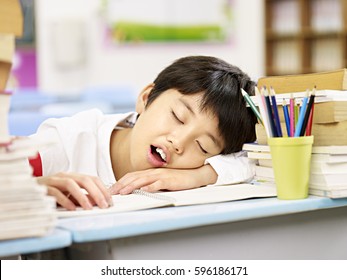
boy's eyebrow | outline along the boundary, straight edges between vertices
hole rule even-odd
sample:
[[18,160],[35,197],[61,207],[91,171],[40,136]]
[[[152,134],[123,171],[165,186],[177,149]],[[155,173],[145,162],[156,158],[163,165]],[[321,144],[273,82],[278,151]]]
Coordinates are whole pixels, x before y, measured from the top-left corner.
[[[195,116],[196,114],[194,110],[192,108],[189,103],[188,103],[184,100],[183,99],[179,99],[180,102],[186,107],[189,112],[191,112],[191,114]],[[222,148],[222,146],[220,142],[209,132],[207,132],[207,136],[211,138],[211,139],[214,143],[215,144],[220,148]]]

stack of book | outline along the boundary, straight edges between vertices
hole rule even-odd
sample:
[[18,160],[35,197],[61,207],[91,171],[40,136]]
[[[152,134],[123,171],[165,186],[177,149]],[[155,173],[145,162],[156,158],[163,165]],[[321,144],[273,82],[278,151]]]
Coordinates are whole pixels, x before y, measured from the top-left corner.
[[47,195],[47,187],[38,184],[32,174],[32,170],[28,162],[28,157],[35,155],[37,150],[28,139],[15,139],[11,142],[6,144],[0,144],[0,236],[0,240],[27,237],[41,236],[47,234],[55,226],[56,220],[56,203],[54,198]]
[[[313,195],[335,198],[347,197],[347,146],[315,146],[312,148],[311,165],[311,169],[309,187],[309,193]],[[255,184],[275,185],[273,168],[271,158],[270,149],[268,145],[252,144],[245,144],[243,148],[247,153],[249,158],[258,160],[255,169],[255,176],[253,182]]]
[[56,203],[54,198],[47,196],[47,187],[38,184],[36,180],[32,175],[32,170],[28,162],[28,158],[37,154],[39,143],[34,143],[33,140],[25,138],[14,138],[9,135],[8,124],[8,116],[10,100],[10,93],[8,84],[15,48],[15,37],[22,36],[23,20],[21,6],[19,0],[1,0],[0,19],[0,240],[17,238],[41,236],[47,234],[54,226],[56,222]]
[[[337,145],[347,145],[347,91],[329,90],[317,90],[316,94],[312,124],[311,134],[314,135],[314,146]],[[277,104],[282,104],[278,106],[278,111],[282,129],[286,137],[287,135],[285,120],[282,107],[283,101],[287,104],[289,104],[290,95],[295,97],[297,107],[300,103],[304,92],[298,92],[291,94],[277,94],[276,97]],[[260,144],[267,144],[267,137],[265,129],[263,125],[257,123],[256,128],[257,142]],[[257,104],[257,100],[253,99],[256,104]]]
[[27,237],[41,236],[47,234],[54,226],[56,222],[56,203],[54,198],[47,195],[47,187],[38,184],[36,180],[32,175],[32,169],[29,164],[28,157],[36,156],[39,144],[28,138],[11,138],[7,133],[6,117],[8,110],[10,95],[0,93],[0,123],[2,128],[0,132],[0,240]]
[[[307,89],[316,88],[314,104],[314,110],[311,133],[314,137],[314,146],[339,145],[347,145],[347,68],[335,71],[310,74],[294,75],[267,77],[259,79],[258,83],[258,87],[272,87],[276,92],[276,99],[278,107],[279,116],[282,128],[286,128],[284,113],[284,104],[290,104],[289,99],[294,97],[296,102],[296,106],[299,110],[300,103]],[[260,144],[267,144],[267,138],[265,130],[262,125],[258,124],[256,126],[257,142]],[[252,99],[257,106],[257,99],[252,96]],[[285,135],[287,131],[284,129]]]

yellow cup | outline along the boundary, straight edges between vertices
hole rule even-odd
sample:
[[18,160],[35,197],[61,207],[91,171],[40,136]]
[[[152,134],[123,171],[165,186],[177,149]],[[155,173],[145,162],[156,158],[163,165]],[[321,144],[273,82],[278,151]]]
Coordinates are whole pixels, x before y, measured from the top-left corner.
[[303,199],[308,197],[310,170],[311,155],[314,136],[304,136],[302,137],[283,137],[269,138],[268,141],[270,148],[277,192],[277,197],[284,200]]

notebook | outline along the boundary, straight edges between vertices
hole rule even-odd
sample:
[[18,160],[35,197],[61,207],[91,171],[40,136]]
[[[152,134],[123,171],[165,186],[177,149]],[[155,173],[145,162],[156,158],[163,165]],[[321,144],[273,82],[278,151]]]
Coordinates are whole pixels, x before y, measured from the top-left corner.
[[91,210],[84,210],[80,207],[75,211],[70,211],[58,207],[57,212],[58,217],[62,218],[78,216],[93,215],[112,213],[124,212],[154,208],[172,206],[182,206],[202,204],[222,202],[254,198],[272,197],[276,196],[276,189],[271,186],[246,184],[237,184],[233,185],[213,186],[207,186],[195,189],[186,190],[151,193],[140,190],[135,190],[132,194],[126,195],[113,195],[113,206],[106,209],[102,209],[95,207]]

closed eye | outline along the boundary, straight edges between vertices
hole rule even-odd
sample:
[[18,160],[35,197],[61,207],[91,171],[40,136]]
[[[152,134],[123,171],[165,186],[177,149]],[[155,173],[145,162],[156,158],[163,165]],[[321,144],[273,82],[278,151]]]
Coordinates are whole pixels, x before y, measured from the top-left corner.
[[196,141],[198,145],[200,150],[205,154],[209,154],[208,153],[201,145],[198,141]]
[[175,120],[181,124],[184,124],[184,122],[180,120],[173,110],[171,110],[171,114],[172,114]]

